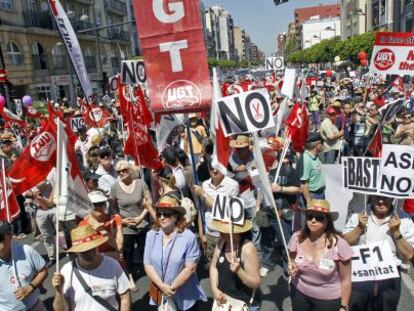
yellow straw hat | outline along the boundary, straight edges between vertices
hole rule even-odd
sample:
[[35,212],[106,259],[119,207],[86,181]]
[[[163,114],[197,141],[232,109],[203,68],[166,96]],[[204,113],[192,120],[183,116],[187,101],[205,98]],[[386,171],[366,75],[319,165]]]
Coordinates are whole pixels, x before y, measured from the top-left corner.
[[80,253],[88,251],[97,247],[103,244],[108,241],[108,237],[104,236],[100,233],[94,230],[89,224],[80,226],[79,226],[71,231],[71,235],[72,247],[66,251],[72,253]]
[[230,141],[229,146],[232,148],[244,148],[250,145],[250,139],[248,136],[244,135],[238,135],[236,138],[236,139]]
[[[252,222],[249,220],[245,220],[244,224],[243,225],[239,225],[233,224],[232,229],[232,233],[235,234],[239,234],[247,232],[251,230],[252,226]],[[230,228],[229,223],[224,222],[217,220],[213,220],[212,223],[213,227],[218,231],[222,233],[229,234],[230,232]]]

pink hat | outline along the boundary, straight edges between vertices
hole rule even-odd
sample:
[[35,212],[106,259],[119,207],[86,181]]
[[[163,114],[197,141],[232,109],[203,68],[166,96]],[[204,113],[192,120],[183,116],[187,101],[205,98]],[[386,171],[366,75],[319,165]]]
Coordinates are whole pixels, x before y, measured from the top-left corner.
[[336,111],[333,107],[329,106],[326,111],[326,114],[329,114],[336,113]]

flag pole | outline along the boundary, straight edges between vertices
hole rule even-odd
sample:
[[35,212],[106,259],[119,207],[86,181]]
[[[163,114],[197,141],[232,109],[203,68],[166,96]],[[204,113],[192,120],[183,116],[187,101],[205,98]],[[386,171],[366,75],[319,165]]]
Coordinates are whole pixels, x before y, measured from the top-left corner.
[[56,203],[56,210],[55,219],[56,223],[55,225],[56,229],[55,244],[56,250],[55,248],[56,256],[56,272],[59,272],[59,233],[60,228],[59,227],[59,211],[62,206],[62,200],[61,196],[62,190],[62,178],[61,174],[62,168],[62,155],[61,134],[62,136],[59,117],[56,118],[57,132],[57,153],[56,151],[57,160],[56,171],[57,169],[56,180],[57,190],[54,195]]
[[7,191],[6,176],[4,158],[1,159],[2,178],[2,192],[3,200],[6,211],[7,222],[11,223],[11,218],[8,201]]
[[[5,163],[4,158],[1,159],[2,181],[1,179],[2,187],[2,192],[3,200],[6,211],[7,222],[11,224],[11,218],[8,199],[7,190],[6,178]],[[16,289],[20,287],[21,287],[21,282],[18,276],[16,269],[16,267],[13,256],[13,250],[11,250],[11,263],[13,270],[13,272],[17,285]]]
[[[188,124],[184,126],[186,127],[186,129],[188,142],[190,151],[191,163],[193,175],[194,183],[194,185],[199,185],[199,182],[196,169],[194,150],[192,142],[191,135],[190,125]],[[199,202],[200,210],[199,210],[201,217],[202,225],[203,231],[205,227],[205,216],[204,211],[202,207],[200,198],[198,198]],[[186,114],[186,118],[188,121],[188,114]]]
[[[264,192],[274,209],[281,235],[284,249],[285,249],[287,255],[288,265],[291,266],[291,262],[288,249],[286,240],[281,222],[280,216],[278,212],[277,206],[271,189],[271,185],[267,175],[264,162],[262,153],[260,148],[259,143],[257,132],[252,133],[253,141],[253,148],[258,171],[259,171],[264,188]],[[278,168],[280,172],[280,170],[282,159],[279,163]]]

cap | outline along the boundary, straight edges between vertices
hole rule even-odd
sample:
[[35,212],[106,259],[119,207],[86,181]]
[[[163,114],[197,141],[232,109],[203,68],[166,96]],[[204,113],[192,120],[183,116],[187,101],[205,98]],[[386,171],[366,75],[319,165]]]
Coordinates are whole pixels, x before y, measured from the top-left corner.
[[107,156],[111,156],[112,154],[112,150],[107,146],[103,146],[99,148],[98,153],[99,157],[103,158],[103,157]]
[[332,114],[336,113],[336,110],[331,106],[330,106],[326,109],[326,113],[328,114]]
[[4,220],[0,220],[0,234],[5,235],[11,235],[12,233],[11,227],[9,222],[8,224],[8,222]]
[[320,134],[315,132],[311,132],[313,133],[310,133],[306,141],[306,143],[312,143],[319,142],[323,140]]
[[108,201],[108,197],[107,197],[100,191],[93,191],[89,193],[88,192],[88,196],[91,202],[94,204],[106,202]]
[[88,170],[83,173],[83,178],[85,181],[88,180],[97,180],[102,176],[100,175]]

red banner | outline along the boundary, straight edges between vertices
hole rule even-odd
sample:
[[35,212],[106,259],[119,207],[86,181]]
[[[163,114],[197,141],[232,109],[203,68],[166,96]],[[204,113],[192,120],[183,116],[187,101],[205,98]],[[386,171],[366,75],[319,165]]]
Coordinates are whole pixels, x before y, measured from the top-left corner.
[[171,113],[209,110],[211,101],[211,88],[208,69],[204,38],[199,6],[199,1],[189,0],[176,1],[154,0],[134,0],[134,8],[138,31],[145,61],[148,78],[149,93],[151,98],[151,108],[154,113]]

